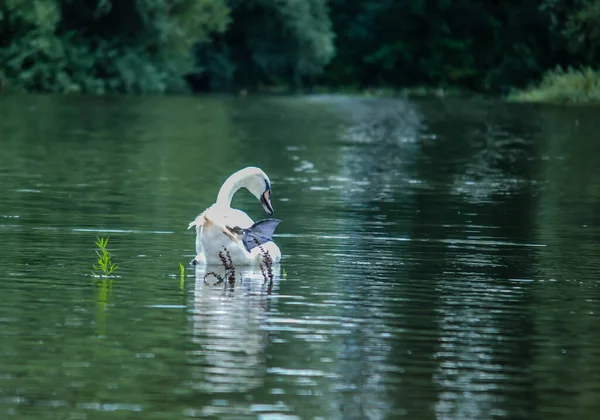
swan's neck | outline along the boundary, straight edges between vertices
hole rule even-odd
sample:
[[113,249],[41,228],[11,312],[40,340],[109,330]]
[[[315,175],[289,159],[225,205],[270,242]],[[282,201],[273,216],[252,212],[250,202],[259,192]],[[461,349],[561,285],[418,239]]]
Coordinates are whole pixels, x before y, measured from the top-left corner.
[[231,207],[231,202],[235,193],[244,186],[240,178],[235,176],[230,176],[224,183],[221,187],[218,194],[216,204],[224,206]]

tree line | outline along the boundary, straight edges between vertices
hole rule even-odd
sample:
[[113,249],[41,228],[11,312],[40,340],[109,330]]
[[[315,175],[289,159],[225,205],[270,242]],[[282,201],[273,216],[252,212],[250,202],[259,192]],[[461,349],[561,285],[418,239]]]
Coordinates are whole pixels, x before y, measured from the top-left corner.
[[557,67],[596,67],[600,53],[600,0],[507,0],[500,3],[471,0],[0,0],[0,77],[9,89],[40,92],[133,93],[182,91],[190,87],[198,91],[223,91],[281,86],[296,88],[320,85],[334,87],[401,87],[420,86],[461,88],[479,92],[502,92],[539,80],[544,73]]

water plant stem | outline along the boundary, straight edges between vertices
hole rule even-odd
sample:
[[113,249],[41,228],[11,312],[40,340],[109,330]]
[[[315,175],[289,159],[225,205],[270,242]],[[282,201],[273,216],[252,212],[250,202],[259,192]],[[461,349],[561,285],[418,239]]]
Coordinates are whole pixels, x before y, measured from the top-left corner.
[[98,257],[97,264],[93,266],[96,271],[102,271],[106,277],[119,267],[111,261],[111,253],[107,249],[109,238],[107,237],[105,238],[97,238],[95,244],[99,249],[95,251]]
[[180,280],[179,287],[180,285],[180,290],[183,290],[184,285],[185,281],[185,269],[182,263],[180,261],[179,265],[180,269]]

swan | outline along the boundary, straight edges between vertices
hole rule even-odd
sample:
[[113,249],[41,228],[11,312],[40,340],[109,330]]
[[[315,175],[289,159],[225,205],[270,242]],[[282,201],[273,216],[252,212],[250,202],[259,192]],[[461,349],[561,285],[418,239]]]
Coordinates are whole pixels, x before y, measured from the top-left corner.
[[201,213],[189,224],[188,229],[196,227],[196,257],[192,260],[192,264],[217,265],[222,265],[221,256],[227,255],[225,249],[229,252],[233,266],[259,265],[265,262],[265,253],[270,256],[271,262],[276,263],[281,260],[281,251],[271,238],[276,226],[281,222],[276,219],[267,219],[254,222],[246,213],[238,209],[231,208],[231,202],[234,195],[240,188],[246,188],[260,201],[267,215],[273,215],[274,211],[270,200],[271,190],[271,183],[264,171],[259,168],[250,166],[242,169],[230,175],[221,187],[218,193],[216,202]]

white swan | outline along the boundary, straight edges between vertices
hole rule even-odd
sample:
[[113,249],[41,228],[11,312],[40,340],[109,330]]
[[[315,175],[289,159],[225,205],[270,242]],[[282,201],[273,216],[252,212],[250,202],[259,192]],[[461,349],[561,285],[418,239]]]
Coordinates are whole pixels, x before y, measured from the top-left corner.
[[[231,202],[234,195],[240,188],[247,188],[262,204],[265,211],[271,216],[274,212],[270,201],[271,183],[267,175],[260,169],[256,167],[247,167],[234,173],[224,182],[219,191],[216,202],[199,215],[190,223],[188,228],[196,227],[196,255],[192,264],[221,265],[222,261],[220,254],[225,255],[224,247],[229,253],[234,267],[240,265],[258,265],[264,262],[265,253],[268,253],[273,263],[279,262],[281,258],[281,252],[279,248],[271,239],[272,232],[279,221],[271,218],[265,223],[269,225],[267,237],[262,236],[257,247],[255,243],[250,246],[245,245],[253,232],[250,228],[255,226],[253,220],[243,211],[231,208]],[[257,225],[264,222],[258,221]]]

